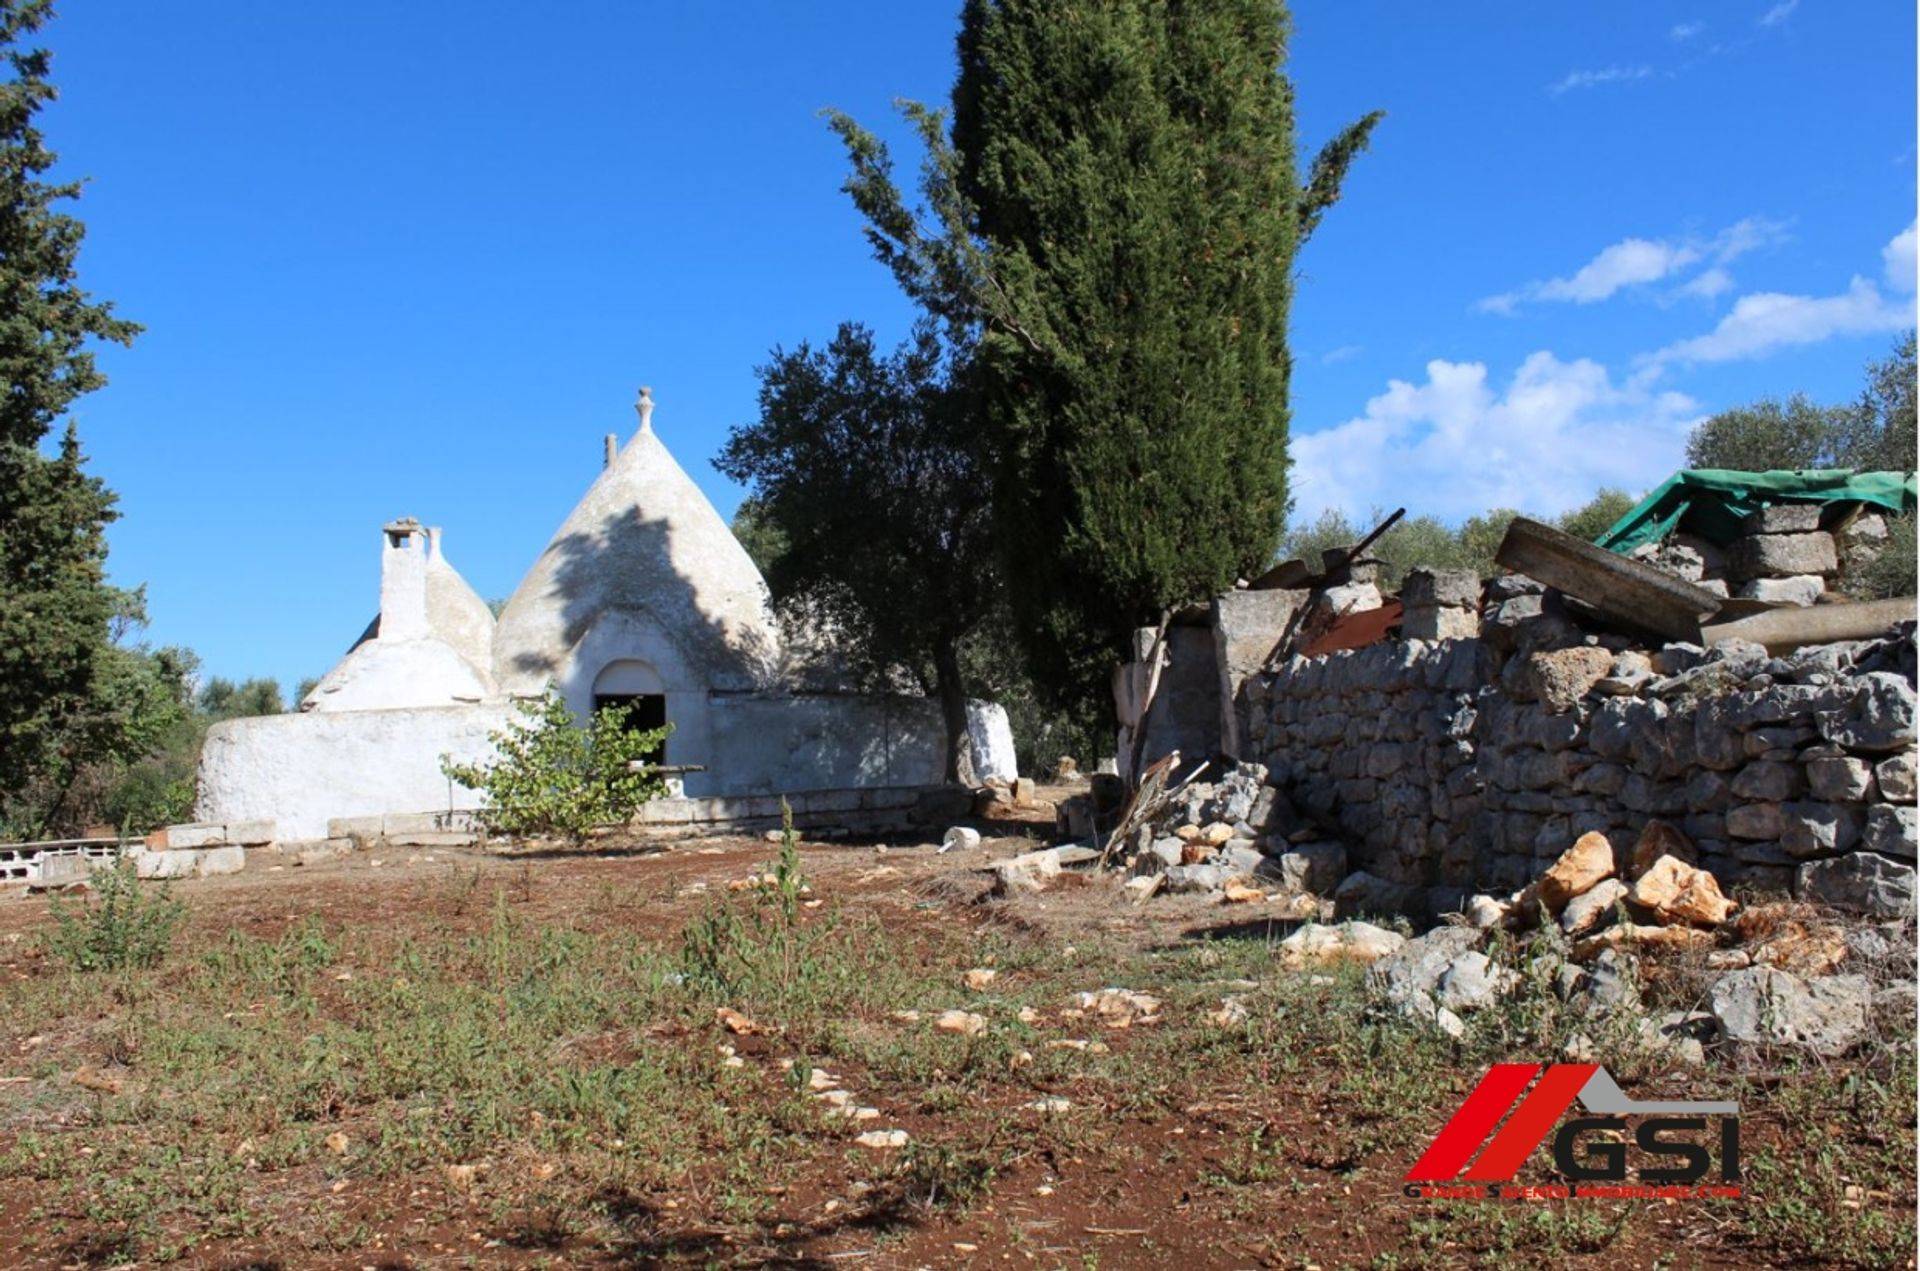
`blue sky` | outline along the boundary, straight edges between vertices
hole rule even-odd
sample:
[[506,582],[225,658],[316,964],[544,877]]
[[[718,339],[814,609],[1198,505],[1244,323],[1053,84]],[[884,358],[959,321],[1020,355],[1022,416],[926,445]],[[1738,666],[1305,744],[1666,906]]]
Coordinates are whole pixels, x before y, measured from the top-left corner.
[[[447,554],[484,596],[506,596],[597,471],[603,433],[631,431],[636,386],[654,387],[657,431],[726,514],[740,495],[710,467],[728,428],[755,415],[755,368],[774,345],[823,340],[846,318],[900,337],[912,317],[868,255],[840,186],[845,164],[816,111],[835,105],[898,140],[894,97],[945,98],[957,4],[697,5],[574,3],[529,9],[495,0],[175,5],[68,0],[45,36],[63,98],[44,119],[66,173],[88,176],[83,283],[149,329],[135,347],[101,355],[112,382],[75,411],[96,469],[122,497],[110,568],[117,582],[148,584],[154,641],[195,647],[211,673],[299,679],[330,667],[376,608],[378,526],[401,514],[446,527]],[[1298,513],[1398,505],[1455,519],[1497,503],[1554,513],[1609,483],[1641,490],[1678,466],[1687,427],[1712,411],[1770,393],[1848,399],[1913,314],[1915,8],[1898,0],[1577,4],[1300,1],[1291,50],[1305,157],[1343,123],[1375,107],[1390,113],[1298,267],[1294,425]]]

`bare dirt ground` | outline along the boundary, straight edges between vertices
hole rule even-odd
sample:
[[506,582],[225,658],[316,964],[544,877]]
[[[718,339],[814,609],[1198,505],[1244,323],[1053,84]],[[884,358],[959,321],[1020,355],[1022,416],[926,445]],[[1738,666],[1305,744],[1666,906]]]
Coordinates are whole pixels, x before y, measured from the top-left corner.
[[[50,907],[41,897],[0,902],[0,1266],[463,1267],[694,1265],[1156,1267],[1515,1265],[1751,1266],[1912,1264],[1913,1089],[1863,1062],[1749,1078],[1613,1068],[1642,1089],[1742,1100],[1749,1197],[1737,1202],[1426,1202],[1402,1196],[1401,1175],[1494,1058],[1547,1061],[1556,1055],[1478,1053],[1367,1019],[1354,968],[1313,975],[1276,966],[1271,943],[1292,928],[1259,908],[1164,897],[1141,909],[1121,903],[1115,886],[1070,876],[1042,895],[992,899],[981,866],[1031,844],[1004,835],[968,852],[909,846],[803,844],[798,858],[809,890],[785,910],[761,877],[778,848],[754,839],[512,857],[440,850],[375,850],[301,868],[259,853],[243,874],[178,885],[190,915],[171,955],[155,969],[114,975],[70,971],[43,949]],[[1160,1005],[1130,1016],[1081,1010],[1072,995],[1111,986],[1153,994]],[[904,1130],[905,1147],[859,1147],[855,1134]],[[948,1009],[979,1017],[977,1036],[936,1026]],[[822,1085],[871,1118],[835,1118]],[[1529,1181],[1552,1181],[1544,1151],[1529,1164]],[[1805,1154],[1838,1153],[1820,1174]]]

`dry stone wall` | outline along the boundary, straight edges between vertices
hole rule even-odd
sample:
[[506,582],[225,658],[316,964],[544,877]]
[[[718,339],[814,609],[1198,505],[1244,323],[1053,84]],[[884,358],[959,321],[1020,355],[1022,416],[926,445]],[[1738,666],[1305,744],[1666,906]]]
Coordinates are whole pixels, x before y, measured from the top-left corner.
[[1754,645],[1637,647],[1620,636],[1586,634],[1560,608],[1560,597],[1511,577],[1488,587],[1480,638],[1396,641],[1313,659],[1299,658],[1245,681],[1236,704],[1245,758],[1257,759],[1298,810],[1345,838],[1350,870],[1339,897],[1356,909],[1446,912],[1475,892],[1509,892],[1536,877],[1583,833],[1598,830],[1624,854],[1652,819],[1680,827],[1703,865],[1729,887],[1749,884],[1871,914],[1912,912],[1915,874],[1915,650],[1912,624],[1888,639],[1817,647],[1779,658]]

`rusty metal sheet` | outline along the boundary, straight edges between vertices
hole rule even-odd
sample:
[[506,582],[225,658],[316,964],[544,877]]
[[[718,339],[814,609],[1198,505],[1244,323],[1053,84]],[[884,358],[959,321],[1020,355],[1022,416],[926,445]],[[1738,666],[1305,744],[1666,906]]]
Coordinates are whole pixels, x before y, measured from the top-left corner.
[[1399,599],[1385,601],[1380,608],[1349,613],[1341,617],[1302,650],[1304,656],[1315,657],[1338,651],[1364,648],[1385,640],[1390,630],[1400,625],[1404,607]]

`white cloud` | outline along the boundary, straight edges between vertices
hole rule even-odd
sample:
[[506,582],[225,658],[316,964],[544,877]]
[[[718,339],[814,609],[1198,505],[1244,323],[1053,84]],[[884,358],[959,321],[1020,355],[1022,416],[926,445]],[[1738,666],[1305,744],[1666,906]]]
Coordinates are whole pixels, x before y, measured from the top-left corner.
[[1763,217],[1747,217],[1733,224],[1716,236],[1709,246],[1716,264],[1726,264],[1752,251],[1781,244],[1788,240],[1788,222],[1778,221]]
[[1669,38],[1677,42],[1689,40],[1703,32],[1707,24],[1703,21],[1696,20],[1677,24],[1672,27],[1669,33]]
[[1539,285],[1535,293],[1537,299],[1588,304],[1606,299],[1624,287],[1658,280],[1693,262],[1699,254],[1692,248],[1636,238],[1631,238],[1606,248],[1569,278],[1549,280]]
[[1604,367],[1586,358],[1564,363],[1546,351],[1529,356],[1502,393],[1489,384],[1485,364],[1431,361],[1423,385],[1391,380],[1386,391],[1368,402],[1362,415],[1314,433],[1296,433],[1292,443],[1297,520],[1308,521],[1330,506],[1358,515],[1375,506],[1408,505],[1411,511],[1456,519],[1502,505],[1551,515],[1582,504],[1603,484],[1643,490],[1670,474],[1681,460],[1685,435],[1700,415],[1696,403],[1681,393],[1653,391],[1651,373],[1615,385]]
[[1650,356],[1652,361],[1715,362],[1757,358],[1784,348],[1818,343],[1832,337],[1902,329],[1913,322],[1912,303],[1885,299],[1872,281],[1856,276],[1845,293],[1824,297],[1757,292],[1740,297],[1711,333],[1667,346]]
[[1557,96],[1573,90],[1591,88],[1610,83],[1640,80],[1652,76],[1654,70],[1649,66],[1632,66],[1612,65],[1601,69],[1573,71],[1547,88],[1551,95]]
[[1785,348],[1815,344],[1833,337],[1901,330],[1914,324],[1915,223],[1911,223],[1882,249],[1882,263],[1888,282],[1901,297],[1884,297],[1874,281],[1855,275],[1844,293],[1822,297],[1766,292],[1743,295],[1710,333],[1672,344],[1639,360],[1650,369],[1669,362],[1716,362],[1758,358]]
[[1794,12],[1797,7],[1799,0],[1779,0],[1758,19],[1759,26],[1776,26],[1783,22]]
[[1733,289],[1735,285],[1734,279],[1725,269],[1714,267],[1704,271],[1676,289],[1675,295],[1688,298],[1711,300]]
[[[1751,216],[1732,224],[1709,240],[1687,239],[1679,242],[1630,238],[1609,246],[1569,277],[1531,281],[1519,289],[1484,299],[1475,306],[1481,311],[1505,315],[1525,301],[1553,301],[1586,304],[1605,300],[1625,288],[1643,286],[1671,276],[1705,259],[1721,266],[1752,251],[1784,241],[1787,223]],[[1680,290],[1685,295],[1713,297],[1732,285],[1724,270],[1712,269]]]
[[1319,359],[1322,365],[1332,365],[1354,359],[1361,355],[1364,351],[1364,347],[1359,345],[1343,345],[1330,350],[1323,354]]
[[1909,293],[1916,289],[1916,223],[1910,223],[1908,227],[1893,239],[1882,251],[1884,272],[1888,284],[1898,292]]

